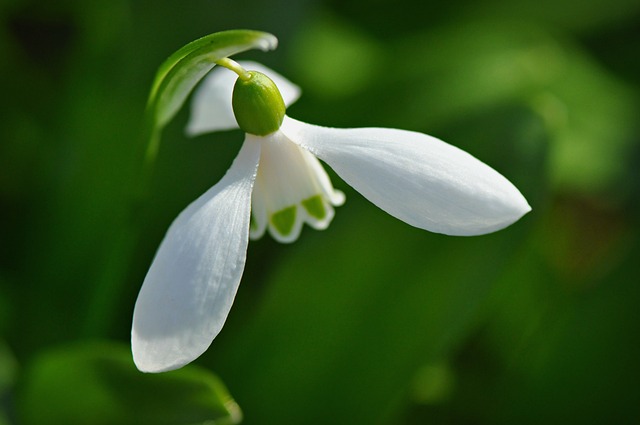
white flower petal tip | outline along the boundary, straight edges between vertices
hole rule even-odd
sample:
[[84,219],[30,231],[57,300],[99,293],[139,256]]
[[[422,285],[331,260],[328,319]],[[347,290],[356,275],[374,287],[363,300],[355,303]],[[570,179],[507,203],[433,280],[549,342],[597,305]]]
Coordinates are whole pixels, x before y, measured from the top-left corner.
[[267,231],[276,240],[283,243],[293,243],[299,236],[304,222],[318,230],[326,230],[334,216],[334,206],[341,206],[345,200],[344,194],[334,189],[326,172],[315,157],[289,140],[280,131],[264,137],[246,136],[261,141],[262,149],[259,167],[252,197],[252,210],[251,239],[257,239]]
[[179,368],[199,357],[209,346],[222,328],[233,302],[244,268],[249,232],[251,195],[260,153],[260,145],[248,139],[244,144],[237,158],[222,180],[185,209],[171,225],[146,276],[135,305],[132,329],[132,350],[134,361],[139,370],[146,372],[161,372]]
[[[190,118],[185,129],[186,134],[193,137],[202,134],[217,131],[231,130],[239,128],[232,109],[232,94],[237,75],[231,71],[222,67],[214,67],[196,89],[192,98]],[[293,104],[301,96],[301,89],[281,75],[274,71],[256,62],[248,61],[238,61],[240,65],[247,70],[260,72],[272,79],[280,91],[286,106]]]
[[349,129],[337,129],[311,125],[286,117],[280,130],[285,136],[317,156],[331,166],[338,175],[373,203],[393,216],[413,226],[438,233],[461,236],[479,235],[494,232],[515,222],[531,209],[526,200],[514,185],[492,168],[460,149],[428,135],[402,130],[375,128]]

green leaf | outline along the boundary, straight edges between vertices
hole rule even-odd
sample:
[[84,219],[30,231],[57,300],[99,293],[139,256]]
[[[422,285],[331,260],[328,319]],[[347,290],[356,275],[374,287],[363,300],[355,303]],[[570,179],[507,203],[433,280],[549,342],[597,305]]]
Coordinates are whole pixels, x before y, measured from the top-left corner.
[[21,423],[42,425],[109,424],[127,425],[200,424],[204,423],[227,424],[239,423],[241,412],[219,379],[204,369],[191,366],[176,371],[158,375],[143,374],[134,367],[128,347],[106,343],[92,343],[65,347],[47,352],[35,359],[27,370],[17,401]]
[[147,160],[155,156],[160,132],[165,125],[173,118],[197,83],[213,68],[218,60],[250,49],[257,48],[265,51],[274,49],[277,45],[277,38],[269,33],[247,30],[231,30],[211,34],[189,43],[170,56],[159,68],[153,83],[147,105],[148,132],[150,139],[150,143],[147,153]]

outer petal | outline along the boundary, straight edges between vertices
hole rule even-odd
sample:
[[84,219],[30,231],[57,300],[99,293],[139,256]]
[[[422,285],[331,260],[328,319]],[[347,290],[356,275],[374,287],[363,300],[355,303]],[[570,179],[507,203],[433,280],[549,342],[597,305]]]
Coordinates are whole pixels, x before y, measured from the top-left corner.
[[233,302],[244,268],[248,238],[250,214],[251,194],[260,154],[260,144],[247,140],[233,164],[221,181],[186,208],[171,225],[148,272],[135,305],[132,332],[132,350],[135,363],[140,370],[146,372],[160,372],[178,368],[192,361],[204,352],[221,329]]
[[288,137],[326,162],[348,183],[372,202],[390,214],[414,226],[434,232],[452,235],[476,235],[492,232],[510,225],[531,209],[524,197],[506,178],[471,155],[438,139],[419,133],[401,130],[374,128],[352,129],[336,129],[310,125],[286,117],[280,131]]
[[[186,134],[194,136],[208,132],[237,129],[238,125],[234,115],[231,102],[233,89],[237,76],[234,72],[218,66],[211,71],[196,90],[193,96],[191,108],[191,116],[186,128]],[[272,79],[280,91],[286,106],[295,102],[300,97],[301,89],[276,72],[258,63],[249,61],[239,61],[238,63],[246,69],[260,72]]]

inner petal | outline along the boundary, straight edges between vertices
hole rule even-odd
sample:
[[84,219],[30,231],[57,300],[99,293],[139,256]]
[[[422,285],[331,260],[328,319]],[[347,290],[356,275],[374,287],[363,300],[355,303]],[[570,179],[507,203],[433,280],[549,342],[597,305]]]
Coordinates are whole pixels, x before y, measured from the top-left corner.
[[302,205],[308,214],[312,217],[319,220],[323,220],[327,215],[327,211],[325,206],[325,202],[321,195],[316,195],[302,201]]
[[310,153],[292,142],[279,131],[259,139],[262,143],[261,157],[253,193],[253,210],[255,226],[252,230],[252,238],[258,238],[267,230],[279,242],[294,242],[298,237],[304,222],[317,229],[326,229],[334,215],[333,205],[341,205],[344,200],[344,195],[332,187],[328,176],[317,159]]
[[288,236],[293,234],[297,219],[297,208],[295,205],[283,209],[276,212],[271,215],[270,219],[270,223],[277,231],[279,235]]

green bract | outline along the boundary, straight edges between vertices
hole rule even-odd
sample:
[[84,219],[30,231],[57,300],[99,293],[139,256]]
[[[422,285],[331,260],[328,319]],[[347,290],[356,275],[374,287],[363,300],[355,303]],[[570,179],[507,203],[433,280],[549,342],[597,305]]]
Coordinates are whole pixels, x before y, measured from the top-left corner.
[[265,51],[274,49],[277,45],[276,37],[268,33],[249,30],[231,30],[216,33],[203,37],[184,46],[169,57],[159,68],[153,83],[147,105],[148,128],[150,141],[147,153],[147,161],[155,156],[160,132],[165,125],[173,118],[197,83],[213,68],[218,60],[250,49],[257,48]]
[[235,117],[240,128],[247,133],[260,136],[264,136],[277,131],[280,127],[285,116],[286,106],[280,93],[274,82],[264,74],[254,71],[250,71],[247,78],[238,78],[234,86],[232,103]]

